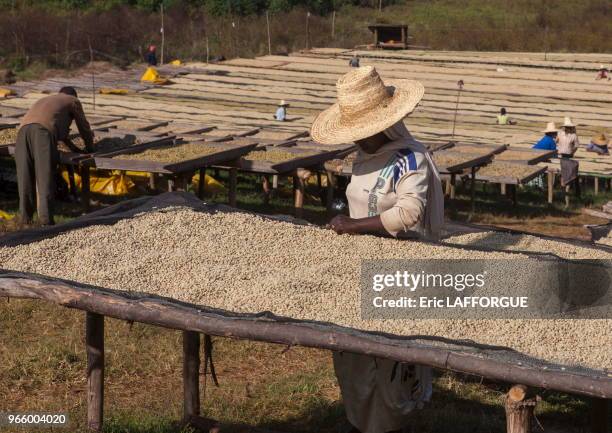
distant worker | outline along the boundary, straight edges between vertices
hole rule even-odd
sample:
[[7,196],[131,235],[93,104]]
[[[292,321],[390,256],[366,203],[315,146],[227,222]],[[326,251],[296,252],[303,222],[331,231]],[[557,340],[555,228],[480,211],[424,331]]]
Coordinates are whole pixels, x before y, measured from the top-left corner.
[[50,225],[54,224],[52,209],[55,190],[55,178],[59,155],[57,147],[58,141],[62,141],[75,152],[81,152],[69,139],[70,128],[73,119],[85,144],[86,151],[93,152],[93,135],[74,87],[63,87],[58,94],[45,97],[35,102],[22,119],[16,142],[15,156],[19,197],[20,216],[22,224],[31,224],[38,196],[38,220],[43,225]]
[[554,122],[549,122],[546,128],[543,132],[545,133],[544,137],[537,142],[533,147],[533,149],[546,150],[556,150],[557,148],[556,142],[558,131],[556,127]]
[[359,56],[355,54],[352,57],[349,61],[349,66],[352,67],[356,67],[356,68],[360,67],[360,60]]
[[157,66],[158,62],[157,63],[156,50],[156,46],[154,45],[150,45],[147,52],[145,56],[145,60],[149,66]]
[[609,73],[608,69],[602,65],[600,65],[600,68],[597,74],[596,79],[597,80],[603,80],[601,79],[607,80],[605,79],[610,80]]
[[603,155],[609,155],[609,148],[608,150],[609,138],[606,134],[602,132],[602,133],[596,135],[591,138],[591,142],[587,145],[586,150],[590,152],[594,152]]
[[276,111],[274,118],[278,121],[286,121],[287,111],[287,107],[290,105],[285,102],[285,100],[281,100]]
[[557,143],[558,153],[560,157],[565,158],[569,158],[573,157],[573,156],[580,145],[575,126],[572,122],[570,117],[565,117],[563,126],[562,127],[563,129],[558,133],[557,138]]
[[509,118],[509,117],[505,108],[501,108],[499,113],[501,114],[497,115],[497,124],[500,125],[515,125],[517,122],[514,120]]

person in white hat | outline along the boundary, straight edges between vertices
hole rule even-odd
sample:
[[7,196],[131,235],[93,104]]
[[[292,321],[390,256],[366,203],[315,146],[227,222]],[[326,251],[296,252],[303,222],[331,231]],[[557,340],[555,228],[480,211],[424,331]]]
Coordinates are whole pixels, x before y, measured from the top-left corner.
[[287,112],[287,107],[290,105],[285,102],[285,100],[281,100],[278,105],[274,118],[278,121],[284,121],[286,120]]
[[558,131],[556,127],[554,122],[548,122],[546,129],[542,131],[545,134],[543,138],[538,141],[533,147],[534,149],[547,150],[557,150],[557,146],[556,142]]
[[[352,178],[346,192],[350,216],[340,215],[330,221],[329,226],[339,234],[356,234],[369,233],[395,236],[408,235],[436,238],[444,222],[443,193],[438,171],[425,146],[413,138],[402,121],[416,108],[424,94],[424,86],[420,82],[406,80],[398,81],[392,86],[386,85],[372,66],[366,66],[354,69],[336,82],[338,102],[318,115],[311,126],[311,136],[316,142],[332,145],[355,142],[359,150],[353,164]],[[432,391],[430,367],[402,364],[386,359],[348,353],[334,353],[334,366],[341,390],[347,417],[355,432],[370,433],[384,433],[402,430],[409,423],[411,411],[430,399]]]
[[558,133],[557,138],[557,147],[559,156],[563,158],[571,158],[574,154],[580,145],[578,137],[576,131],[576,127],[573,123],[570,117],[565,117],[564,122],[562,126],[563,129]]
[[604,67],[603,63],[602,65],[601,65],[596,77],[596,80],[600,80],[605,79],[610,80],[610,78],[608,72],[608,68]]

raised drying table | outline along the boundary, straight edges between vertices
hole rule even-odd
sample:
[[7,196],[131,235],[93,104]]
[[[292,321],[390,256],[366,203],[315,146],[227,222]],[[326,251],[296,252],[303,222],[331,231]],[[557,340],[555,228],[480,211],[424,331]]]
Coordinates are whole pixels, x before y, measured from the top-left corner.
[[[308,141],[299,141],[295,138],[285,141],[261,140],[259,147],[228,166],[218,167],[230,170],[230,185],[236,185],[235,175],[237,171],[258,174],[263,176],[264,199],[267,203],[272,189],[276,188],[278,176],[283,175],[289,175],[293,177],[294,195],[294,205],[296,216],[301,216],[303,211],[305,188],[306,181],[313,173],[311,169],[315,170],[325,162],[336,157],[338,153],[346,149],[346,146],[321,146]],[[271,186],[268,178],[271,174],[273,178]],[[235,198],[229,202],[235,207]]]
[[[184,348],[184,421],[199,423],[199,358],[200,334],[261,341],[286,345],[298,345],[361,354],[481,376],[493,380],[520,384],[593,397],[600,411],[594,415],[606,421],[607,411],[604,399],[612,399],[612,377],[603,371],[558,364],[530,357],[507,348],[480,345],[464,341],[447,340],[443,346],[424,336],[419,337],[385,334],[341,326],[331,323],[276,316],[270,313],[237,313],[179,301],[150,294],[114,290],[39,275],[0,270],[0,296],[46,300],[60,305],[85,311],[86,340],[88,357],[88,426],[101,431],[103,418],[104,356],[104,316],[130,321],[135,321],[182,331]],[[192,195],[184,193],[170,193],[155,197],[144,197],[124,202],[56,226],[7,235],[0,240],[0,247],[22,245],[35,242],[67,232],[95,225],[110,225],[148,211],[181,206],[204,212],[235,212],[230,207],[205,205]]]
[[[112,170],[122,170],[164,175],[168,181],[168,190],[186,189],[187,182],[197,170],[201,173],[198,188],[198,195],[203,196],[205,181],[205,169],[215,165],[231,163],[250,151],[258,145],[255,140],[238,138],[228,142],[215,142],[202,139],[198,141],[162,141],[135,146],[122,150],[102,155],[94,155],[93,159],[96,168]],[[154,176],[151,176],[151,187],[155,189]],[[178,152],[174,156],[171,152]],[[180,152],[186,152],[183,156]]]

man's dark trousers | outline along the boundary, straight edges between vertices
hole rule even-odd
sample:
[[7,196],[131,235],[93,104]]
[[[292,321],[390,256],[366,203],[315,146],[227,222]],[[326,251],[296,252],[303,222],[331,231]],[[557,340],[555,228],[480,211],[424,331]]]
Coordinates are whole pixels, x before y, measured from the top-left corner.
[[38,192],[38,210],[39,222],[46,225],[54,223],[52,209],[55,190],[55,176],[59,157],[56,140],[52,133],[39,124],[30,124],[22,127],[19,131],[17,139],[15,154],[20,205],[20,213],[23,222],[28,223],[32,221],[33,216],[36,205],[36,192]]

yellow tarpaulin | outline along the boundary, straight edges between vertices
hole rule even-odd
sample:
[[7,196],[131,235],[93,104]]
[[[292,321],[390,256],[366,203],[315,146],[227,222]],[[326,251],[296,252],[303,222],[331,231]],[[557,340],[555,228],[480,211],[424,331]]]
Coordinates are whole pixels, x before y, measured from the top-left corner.
[[169,64],[173,66],[181,66],[183,63],[182,64],[181,60],[177,59],[172,61]]
[[160,75],[156,69],[152,67],[148,67],[144,74],[142,75],[141,80],[143,82],[147,82],[152,83],[158,85],[171,84],[170,80]]
[[99,91],[100,94],[117,95],[126,95],[130,92],[126,89],[104,88],[100,88]]
[[0,98],[5,98],[7,97],[15,94],[11,89],[1,88],[0,89]]
[[[225,192],[225,186],[221,183],[211,176],[205,174],[205,189],[206,193],[210,193],[214,194],[221,193]],[[192,187],[197,190],[200,177],[198,172],[192,177]]]
[[[98,172],[92,169],[90,172],[90,191],[99,194],[114,196],[119,196],[128,194],[135,186],[134,182],[125,173],[120,171],[104,172]],[[75,174],[75,184],[79,190],[81,187],[81,179],[77,172]],[[69,183],[69,179],[67,170],[62,170],[62,176],[67,183]]]
[[15,215],[8,213],[4,211],[0,210],[0,220],[10,220],[14,218],[15,216]]

